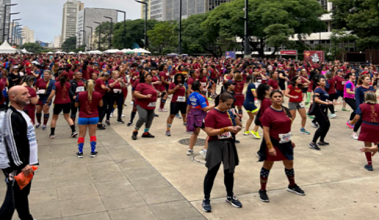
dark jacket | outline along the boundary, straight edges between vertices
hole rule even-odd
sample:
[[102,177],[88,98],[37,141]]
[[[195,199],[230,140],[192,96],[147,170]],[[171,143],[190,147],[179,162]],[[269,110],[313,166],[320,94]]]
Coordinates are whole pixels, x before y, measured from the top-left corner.
[[[73,98],[76,94],[76,90],[77,86],[78,85],[76,80],[74,79],[70,81],[71,86],[69,92],[71,100],[74,101]],[[85,86],[87,82],[85,79],[84,79],[80,80],[84,83]]]

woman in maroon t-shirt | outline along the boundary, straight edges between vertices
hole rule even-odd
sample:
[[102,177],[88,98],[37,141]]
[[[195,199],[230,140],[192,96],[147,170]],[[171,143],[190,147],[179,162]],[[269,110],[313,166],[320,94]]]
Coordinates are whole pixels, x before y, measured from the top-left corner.
[[107,94],[110,90],[110,88],[106,86],[105,82],[109,80],[110,76],[111,75],[107,72],[103,72],[99,75],[101,76],[95,81],[95,91],[99,92],[102,95],[103,105],[102,107],[98,107],[99,114],[99,118],[98,129],[103,130],[105,130],[105,128],[102,123],[103,120],[107,112],[108,100],[108,96]]
[[124,101],[123,91],[126,86],[125,82],[123,78],[120,78],[120,74],[117,70],[112,72],[113,78],[108,81],[108,85],[111,90],[110,91],[109,98],[110,96],[109,108],[107,113],[106,124],[110,126],[110,116],[111,112],[113,112],[114,108],[114,104],[117,104],[118,114],[117,122],[123,124],[125,123],[122,119],[121,120]]
[[266,190],[266,186],[269,173],[275,161],[283,161],[285,168],[285,173],[289,181],[289,185],[287,191],[295,193],[299,195],[305,195],[304,191],[296,185],[294,176],[293,161],[293,148],[295,148],[295,144],[291,140],[291,127],[292,119],[289,110],[282,106],[283,98],[282,92],[275,90],[270,95],[272,101],[272,105],[266,109],[264,114],[261,118],[261,122],[264,130],[264,136],[259,153],[259,161],[263,161],[263,165],[260,174],[260,179],[261,187],[259,191],[260,200],[264,202],[269,202]]
[[234,90],[235,94],[234,94],[236,102],[233,104],[237,107],[238,111],[238,115],[239,113],[241,115],[240,117],[242,118],[242,112],[243,114],[242,108],[245,98],[243,92],[245,84],[245,80],[243,80],[243,78],[240,72],[236,70],[234,80],[235,84],[235,88]]
[[137,139],[138,131],[143,124],[145,124],[145,128],[144,132],[142,136],[144,138],[156,138],[148,132],[152,124],[155,115],[154,111],[156,106],[157,96],[157,92],[151,83],[152,83],[152,74],[146,71],[143,75],[140,76],[140,81],[136,88],[134,92],[134,96],[136,97],[137,110],[139,115],[139,119],[136,124],[135,128],[132,135],[132,139],[135,140]]
[[278,80],[278,72],[276,71],[271,71],[269,75],[269,79],[267,83],[268,85],[272,87],[273,90],[275,90],[279,89]]
[[24,109],[24,110],[28,115],[31,119],[33,123],[34,126],[35,122],[35,115],[36,105],[38,102],[39,97],[38,97],[34,88],[33,89],[33,85],[35,81],[35,77],[31,75],[27,75],[22,78],[23,83],[22,86],[26,87],[28,89],[30,96],[31,94],[30,102]]
[[224,181],[227,193],[227,202],[233,206],[239,208],[243,206],[234,195],[233,190],[234,174],[235,168],[239,163],[238,155],[233,136],[242,130],[240,126],[234,126],[230,114],[232,113],[229,110],[235,100],[232,95],[228,93],[221,93],[218,106],[208,112],[204,120],[205,131],[209,137],[208,148],[206,156],[206,166],[208,170],[204,180],[204,199],[202,204],[204,211],[209,212],[211,211],[210,199],[210,195],[216,175],[222,162],[224,169]]
[[70,117],[71,101],[69,93],[70,88],[71,84],[68,81],[68,73],[65,71],[61,73],[59,77],[59,81],[54,84],[52,91],[45,104],[45,106],[49,104],[55,95],[54,103],[53,116],[51,123],[51,132],[49,136],[52,139],[56,138],[55,137],[55,132],[56,122],[58,119],[58,117],[62,110],[63,110],[64,117],[68,124],[71,128],[72,131],[71,136],[72,138],[76,138],[77,134],[74,123]]
[[186,125],[187,118],[186,115],[187,104],[186,87],[183,85],[184,81],[184,76],[181,74],[176,74],[174,78],[174,82],[172,82],[169,86],[168,94],[173,95],[171,100],[170,107],[170,114],[167,119],[167,125],[166,136],[171,136],[171,126],[175,116],[177,114],[180,112],[182,116],[184,125]]
[[88,80],[86,84],[86,91],[81,92],[76,96],[75,105],[77,107],[79,107],[79,114],[78,123],[79,127],[78,148],[77,157],[81,158],[83,157],[83,153],[84,139],[88,128],[89,132],[91,148],[91,152],[90,156],[94,158],[97,154],[96,149],[97,136],[96,138],[97,123],[99,122],[99,116],[98,107],[101,107],[103,105],[102,96],[99,92],[94,91],[95,84],[93,80]]

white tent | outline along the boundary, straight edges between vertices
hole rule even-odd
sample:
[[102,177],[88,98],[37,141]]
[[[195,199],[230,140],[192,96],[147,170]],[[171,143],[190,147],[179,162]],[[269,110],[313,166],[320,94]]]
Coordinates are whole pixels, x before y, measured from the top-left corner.
[[7,41],[3,41],[5,42],[0,46],[0,54],[4,54],[5,53],[9,54],[13,54],[17,52],[17,50],[15,48],[11,47]]
[[121,50],[121,52],[126,53],[134,53],[134,51],[128,48],[129,49],[125,49]]
[[20,51],[24,54],[30,54],[32,53],[28,52],[25,48]]
[[58,54],[65,54],[67,53],[60,51],[58,51],[54,53]]
[[72,55],[76,53],[74,52],[70,52],[67,54],[71,54]]
[[47,53],[48,55],[55,54],[53,52],[49,52]]
[[149,54],[152,53],[144,49],[140,48],[137,48],[133,50],[135,53],[147,53]]
[[89,51],[88,54],[102,54],[104,53],[98,50],[93,50],[95,51]]
[[117,53],[121,53],[123,52],[117,49],[110,49],[105,51],[104,52],[104,53],[108,53],[113,54]]
[[79,51],[78,54],[87,54],[85,52]]

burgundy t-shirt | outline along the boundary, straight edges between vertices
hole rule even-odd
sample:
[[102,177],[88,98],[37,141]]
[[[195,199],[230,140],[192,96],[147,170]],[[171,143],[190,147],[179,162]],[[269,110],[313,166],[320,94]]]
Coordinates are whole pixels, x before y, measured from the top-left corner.
[[272,103],[271,99],[267,98],[263,98],[265,99],[262,101],[261,100],[260,111],[260,116],[262,117],[266,109],[272,105]]
[[83,81],[81,79],[80,81],[76,81],[77,83],[77,88],[75,94],[77,94],[81,91],[80,90],[83,90],[80,92],[83,92],[85,90],[85,86]]
[[[168,81],[169,74],[170,73],[166,72],[163,71],[159,73],[159,79],[162,79],[163,76],[164,81]],[[160,87],[160,91],[164,91],[166,88],[166,84],[164,84],[163,81]]]
[[344,85],[346,81],[343,77],[337,75],[337,76],[334,77],[334,78],[336,82],[336,89],[342,91],[344,90]]
[[[27,88],[29,93],[31,96],[31,98],[37,97],[37,95],[35,89],[27,86],[25,87]],[[25,107],[27,107],[31,108],[35,107],[35,105],[30,103]],[[1,85],[0,87],[0,91],[2,91],[1,89]]]
[[289,93],[290,96],[298,96],[298,98],[297,99],[291,98],[290,97],[289,102],[301,102],[303,101],[302,94],[302,90],[300,88],[296,87],[295,88],[291,85],[290,85],[286,88],[288,88],[290,92]]
[[38,91],[39,90],[45,90],[45,94],[46,93],[48,86],[48,85],[50,81],[44,81],[44,79],[39,79],[36,83],[36,85],[35,85]]
[[87,69],[86,70],[82,70],[82,77],[87,80],[91,79],[92,77],[92,73],[94,72],[93,68],[92,68],[88,66],[87,65]]
[[[226,127],[233,126],[233,124],[227,111],[223,112],[221,112],[216,109],[211,109],[207,114],[204,120],[205,127],[210,127],[216,129],[220,129]],[[210,135],[209,140],[217,140],[222,139],[218,137],[220,136],[211,136]],[[222,135],[226,137],[231,136],[228,138],[224,138],[227,139],[232,139],[232,136],[230,132],[224,132],[229,134]]]
[[[334,76],[333,78],[328,80],[328,82],[330,85],[329,89],[328,90],[328,94],[335,94],[336,92],[336,81]],[[343,87],[344,89],[344,86]]]
[[101,79],[97,79],[95,82],[95,91],[99,92],[103,97],[106,93],[108,91],[106,90],[101,88],[101,84],[102,85],[106,86],[105,82]]
[[245,81],[237,81],[235,85],[235,89],[234,90],[235,94],[239,94],[239,95],[243,94],[243,92]]
[[66,104],[71,102],[71,100],[69,96],[69,92],[71,85],[69,82],[65,82],[64,86],[62,87],[59,81],[54,84],[54,86],[53,90],[56,90],[54,104]]
[[102,95],[98,92],[97,91],[93,91],[92,96],[92,101],[88,100],[88,91],[86,91],[79,93],[78,100],[78,102],[80,107],[79,112],[79,117],[82,118],[92,118],[99,117],[98,108],[99,103],[102,99]]
[[150,94],[152,95],[151,98],[146,98],[140,99],[142,98],[136,98],[137,104],[138,105],[143,108],[148,110],[152,110],[155,109],[156,102],[157,98],[157,92],[151,84],[143,83],[139,83],[136,88],[135,91],[139,91],[142,95],[146,95]]
[[[119,82],[117,83],[113,86],[113,88],[109,86],[111,88],[111,92],[113,93],[117,93],[116,91],[119,90],[121,90],[121,92],[117,92],[120,93],[122,92],[122,90],[121,83]],[[114,79],[110,79],[108,82],[108,85],[112,84],[116,81]]]
[[278,111],[273,109],[270,107],[266,109],[264,114],[260,119],[262,126],[269,127],[270,129],[270,137],[280,141],[279,134],[286,134],[290,132],[291,130],[291,125],[292,121],[291,120],[287,115],[284,109],[281,110],[283,111]]
[[[171,102],[175,102],[174,103],[178,102],[182,103],[186,101],[186,95],[185,97],[186,89],[184,85],[183,86],[176,90],[172,97]],[[173,82],[172,82],[169,87],[170,90],[173,90],[177,85]]]
[[277,90],[279,86],[278,85],[278,81],[271,79],[269,79],[267,84],[273,88],[273,90]]

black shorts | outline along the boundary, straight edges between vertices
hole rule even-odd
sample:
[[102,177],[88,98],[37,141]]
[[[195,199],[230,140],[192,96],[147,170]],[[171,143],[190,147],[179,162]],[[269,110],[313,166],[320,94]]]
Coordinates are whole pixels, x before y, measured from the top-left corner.
[[171,115],[175,115],[179,113],[180,110],[181,114],[186,114],[187,104],[186,102],[171,102],[170,105],[170,113]]
[[64,114],[69,114],[70,112],[71,107],[71,103],[66,103],[64,104],[54,104],[53,114],[55,115],[59,115],[61,113],[62,109]]

